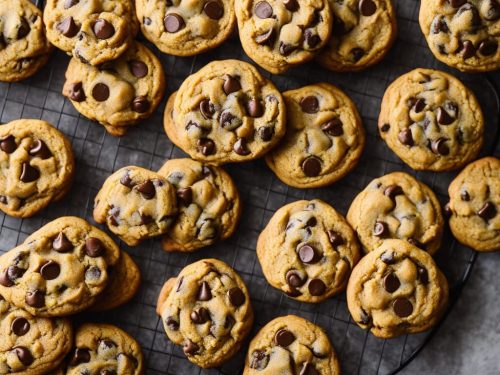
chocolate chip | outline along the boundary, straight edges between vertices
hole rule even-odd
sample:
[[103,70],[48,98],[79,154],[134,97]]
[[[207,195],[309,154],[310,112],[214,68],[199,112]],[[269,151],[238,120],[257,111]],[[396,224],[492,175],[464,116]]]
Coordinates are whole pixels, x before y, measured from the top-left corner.
[[166,324],[168,328],[174,331],[178,331],[179,327],[179,322],[178,322],[172,317],[168,317],[166,320]]
[[132,103],[132,110],[138,113],[144,113],[148,111],[150,107],[150,103],[146,97],[144,96],[139,96],[135,97]]
[[73,249],[73,245],[68,239],[63,232],[60,232],[56,238],[54,240],[52,244],[53,249],[58,252],[61,253],[69,252]]
[[237,307],[243,305],[246,299],[244,294],[242,290],[238,287],[232,287],[228,292],[229,299],[232,305]]
[[84,92],[82,82],[77,82],[79,83],[73,83],[69,89],[69,96],[70,100],[77,102],[81,102],[85,100],[86,96]]
[[418,279],[422,284],[426,285],[429,281],[428,272],[426,269],[420,266],[417,267]]
[[205,119],[212,119],[216,111],[215,106],[211,103],[209,99],[205,99],[200,102],[199,108],[202,115]]
[[308,96],[301,99],[300,104],[302,111],[306,113],[313,114],[318,112],[319,110],[319,102],[317,97],[315,96]]
[[308,287],[309,293],[314,296],[320,296],[324,294],[326,290],[326,286],[322,280],[318,279],[314,279],[309,282]]
[[450,116],[448,112],[442,107],[438,107],[436,111],[436,115],[438,123],[441,125],[448,125],[454,122],[454,118]]
[[200,138],[197,142],[197,147],[199,151],[200,152],[204,155],[206,156],[211,155],[215,153],[215,144],[211,139],[205,138]]
[[17,39],[19,40],[27,36],[31,30],[31,29],[27,21],[23,18],[21,18],[21,22],[19,25],[19,27],[17,33]]
[[353,57],[354,62],[358,62],[364,55],[365,53],[363,49],[361,48],[353,48],[351,51],[351,53]]
[[188,339],[186,343],[183,346],[183,350],[186,355],[191,355],[195,354],[198,350],[199,349],[198,345],[194,343],[189,339]]
[[294,12],[298,10],[299,8],[299,3],[296,1],[298,0],[283,0],[283,4],[288,11]]
[[[431,33],[433,34],[437,34],[441,32],[445,33],[449,33],[449,29],[443,16],[436,16],[432,22],[431,25]],[[441,52],[444,53],[444,52],[445,51]]]
[[375,224],[373,234],[378,237],[382,238],[386,238],[389,234],[389,229],[388,224],[382,221],[377,221]]
[[464,5],[459,8],[456,14],[456,17],[460,17],[463,13],[468,12],[470,12],[470,22],[471,26],[476,27],[476,28],[480,26],[482,22],[479,13],[477,9],[473,4],[469,3],[465,3]]
[[287,284],[293,288],[297,288],[301,286],[306,282],[307,278],[307,274],[303,280],[300,276],[295,270],[290,270],[286,273],[285,277]]
[[451,6],[455,8],[459,8],[460,7],[467,2],[465,1],[467,0],[448,0]]
[[274,127],[270,126],[263,126],[257,129],[257,133],[261,140],[265,142],[267,142],[271,140],[274,134]]
[[142,78],[146,76],[148,73],[148,67],[144,62],[136,60],[132,60],[128,62],[128,63],[130,70],[134,76],[138,78]]
[[100,371],[99,375],[117,375],[117,372],[113,370],[105,369]]
[[260,1],[255,5],[254,10],[255,15],[259,18],[264,19],[269,18],[273,15],[273,10],[270,4],[266,1]]
[[260,45],[269,45],[267,46],[273,45],[276,37],[276,33],[274,29],[270,28],[269,30],[263,33],[256,36],[255,38],[255,42]]
[[86,363],[90,362],[91,357],[88,349],[80,348],[76,348],[74,353],[70,361],[70,365],[73,366],[78,366],[79,364]]
[[94,237],[90,237],[85,240],[85,251],[88,256],[93,258],[98,257],[104,255],[105,249],[104,245],[100,239]]
[[480,217],[487,221],[494,218],[497,214],[497,210],[494,204],[490,202],[486,202],[477,213]]
[[79,0],[65,0],[64,7],[66,9],[68,9],[79,3]]
[[0,139],[0,149],[6,153],[9,154],[13,153],[17,148],[17,144],[16,144],[14,136],[10,135],[8,135]]
[[93,31],[97,38],[103,40],[108,39],[114,35],[115,33],[115,29],[111,23],[106,20],[102,19],[98,19],[94,24],[93,27]]
[[277,331],[275,335],[274,340],[276,344],[282,347],[287,347],[294,342],[296,338],[293,333],[285,329],[281,329]]
[[147,180],[142,183],[138,185],[136,185],[135,189],[147,200],[153,199],[155,197],[156,193],[155,187],[152,181],[151,180]]
[[314,33],[313,29],[309,28],[304,31],[304,37],[306,44],[309,48],[315,48],[321,41],[320,37],[316,34]]
[[10,280],[10,279],[8,275],[8,269],[5,269],[4,271],[0,273],[0,285],[4,286],[5,287],[10,287],[15,284]]
[[313,216],[308,219],[306,223],[306,227],[315,227],[317,224],[317,219]]
[[321,159],[318,159],[320,158],[313,156],[311,156],[303,160],[301,167],[305,175],[309,177],[314,177],[319,175],[321,171]]
[[468,192],[466,190],[462,190],[460,195],[463,202],[464,201],[468,201],[470,200],[470,196]]
[[314,365],[309,362],[305,362],[303,365],[303,366],[300,371],[299,375],[321,375],[321,374],[314,366]]
[[204,280],[198,291],[197,298],[200,301],[207,301],[211,299],[212,298],[212,294],[209,286],[207,282],[205,281]]
[[59,276],[60,272],[60,267],[58,263],[52,260],[48,260],[40,269],[40,273],[42,277],[46,280],[51,280],[55,279]]
[[413,311],[413,306],[411,302],[408,299],[404,298],[398,298],[394,300],[393,305],[393,309],[397,316],[402,317],[402,318],[407,317],[411,315]]
[[75,36],[78,32],[80,28],[75,22],[73,18],[74,17],[68,16],[70,17],[67,17],[56,26],[56,28],[60,33],[66,37],[71,38]]
[[88,268],[85,273],[85,279],[88,280],[95,281],[100,279],[101,275],[101,271],[98,267],[94,266],[92,266]]
[[306,244],[301,246],[298,250],[298,255],[302,262],[308,264],[312,264],[316,263],[320,260],[322,256],[316,250],[313,246]]
[[500,6],[496,0],[489,0],[489,6],[486,12],[487,13],[483,15],[485,19],[491,21],[496,21],[499,17],[500,19]]
[[223,89],[226,95],[228,95],[234,92],[236,92],[242,89],[239,79],[236,78],[228,74],[226,74],[223,86]]
[[141,221],[141,225],[147,225],[153,222],[154,220],[152,216],[145,214],[140,214]]
[[22,346],[17,346],[13,348],[13,350],[16,354],[19,360],[23,365],[27,367],[31,365],[34,361],[34,358],[30,351],[26,347]]
[[495,54],[498,48],[498,42],[495,40],[492,39],[488,40],[483,40],[479,45],[478,51],[484,56],[489,56]]
[[34,167],[32,167],[29,163],[23,162],[22,165],[22,169],[20,177],[21,182],[27,183],[35,181],[40,177],[40,173],[39,170]]
[[102,83],[98,83],[93,87],[92,91],[92,95],[96,101],[101,102],[106,101],[109,97],[110,93],[109,88],[106,84]]
[[474,45],[471,41],[467,40],[461,42],[461,46],[460,50],[462,55],[462,58],[465,60],[474,56],[475,56],[476,49],[475,49]]
[[389,265],[394,264],[395,260],[395,256],[394,252],[387,252],[387,251],[382,254],[381,253],[380,259],[385,263]]
[[332,230],[328,230],[327,232],[329,239],[329,240],[333,247],[336,247],[341,245],[345,243],[345,242],[340,233],[337,232]]
[[203,324],[210,320],[210,318],[209,311],[205,308],[202,307],[197,310],[193,310],[190,315],[191,319],[194,324]]
[[248,155],[252,152],[248,149],[246,139],[242,138],[238,138],[233,147],[234,152],[235,152],[239,155],[244,156]]
[[7,274],[9,279],[13,282],[23,276],[26,270],[14,265],[7,267]]
[[178,14],[174,13],[171,13],[166,15],[164,19],[164,24],[165,28],[168,33],[175,33],[184,28],[185,27],[185,23],[182,17]]
[[252,352],[252,357],[250,361],[250,368],[260,371],[266,368],[269,362],[269,355],[265,354],[265,352],[260,350],[259,350]]
[[147,17],[144,17],[143,20],[144,25],[148,26],[151,25],[152,21],[151,22],[151,18]]
[[404,193],[402,188],[398,185],[389,185],[384,191],[384,195],[388,197],[394,202],[395,202],[395,197],[399,195],[403,195]]
[[102,345],[103,347],[109,349],[118,347],[116,346],[118,345],[114,342],[110,340],[101,340],[99,344],[100,346]]
[[425,99],[421,98],[419,98],[415,103],[413,107],[413,110],[417,113],[423,111],[426,105],[426,103]]
[[221,113],[220,118],[220,124],[224,129],[232,131],[242,125],[242,120],[232,114],[230,109],[226,109]]
[[222,4],[218,2],[220,1],[207,1],[204,6],[204,11],[207,16],[212,19],[217,20],[218,20],[223,17],[224,11]]
[[26,334],[29,330],[30,328],[30,324],[28,320],[23,317],[17,317],[12,321],[11,326],[11,330],[14,334],[18,336],[22,336]]
[[358,5],[360,13],[364,16],[368,17],[369,16],[373,15],[376,11],[377,7],[375,3],[371,0],[360,0]]
[[361,319],[360,323],[364,325],[368,325],[371,321],[371,317],[362,309],[361,308],[360,315],[360,319]]
[[387,275],[386,275],[383,281],[383,283],[384,287],[387,292],[391,293],[395,292],[399,288],[401,284],[399,279],[396,275],[395,273],[391,273]]
[[286,56],[290,55],[293,51],[297,49],[297,46],[293,46],[293,45],[282,42],[280,42],[279,49],[280,54],[284,56]]
[[202,175],[206,178],[215,176],[212,170],[209,166],[203,165],[202,168]]
[[225,318],[224,324],[224,328],[227,329],[231,329],[234,325],[236,322],[234,318],[232,316],[228,315]]
[[407,239],[407,242],[412,245],[420,248],[425,249],[425,246],[416,239],[417,238],[411,237]]
[[45,305],[45,295],[42,291],[36,290],[32,291],[30,291],[26,293],[25,300],[26,304],[32,307],[39,308],[44,307]]
[[1,204],[5,204],[5,206],[8,202],[8,200],[6,196],[0,195],[0,202]]
[[333,136],[341,136],[343,133],[343,125],[342,121],[338,118],[333,119],[326,122],[321,125],[321,130],[326,134]]
[[46,145],[42,140],[36,139],[32,145],[29,151],[30,156],[38,157],[42,159],[47,159],[51,157],[52,155],[50,151]]
[[450,203],[449,202],[445,204],[444,208],[444,212],[447,217],[451,217],[453,213],[450,206]]
[[414,141],[412,136],[411,129],[408,128],[403,130],[398,134],[398,138],[400,142],[404,145],[406,145],[411,147],[414,145]]
[[252,99],[247,102],[247,112],[250,116],[254,118],[258,118],[262,116],[264,113],[264,109],[260,101],[256,99]]
[[449,154],[449,148],[445,143],[448,139],[440,137],[442,138],[440,138],[431,142],[431,150],[436,154],[437,154],[445,156]]

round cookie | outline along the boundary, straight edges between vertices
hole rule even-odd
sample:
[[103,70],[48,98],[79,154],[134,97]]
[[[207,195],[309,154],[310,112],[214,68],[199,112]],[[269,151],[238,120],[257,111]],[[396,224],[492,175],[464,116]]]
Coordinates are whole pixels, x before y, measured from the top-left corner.
[[428,186],[403,172],[393,172],[371,181],[363,191],[357,195],[351,204],[347,216],[348,221],[357,233],[360,241],[367,252],[369,252],[378,247],[388,238],[405,240],[409,243],[424,250],[433,255],[440,247],[444,227],[444,223],[439,202],[434,193]]
[[0,81],[4,81],[11,82],[25,79],[35,74],[45,65],[49,58],[53,48],[46,38],[45,31],[42,19],[42,13],[30,0],[0,0]]
[[428,69],[416,69],[397,78],[386,90],[382,102],[378,123],[380,135],[391,149],[407,164],[415,170],[445,171],[460,168],[475,158],[479,152],[483,142],[484,124],[483,115],[479,104],[473,93],[468,89],[456,78],[444,72]]
[[283,95],[287,110],[287,131],[283,141],[266,156],[266,162],[280,180],[289,185],[298,188],[313,188],[328,185],[340,179],[355,167],[363,151],[365,142],[365,135],[360,116],[352,100],[342,91],[333,85],[325,83],[320,83],[284,92]]
[[93,213],[94,220],[98,223],[106,223],[110,231],[117,235],[129,246],[136,246],[143,240],[164,234],[170,228],[174,221],[178,210],[177,205],[176,192],[173,186],[162,176],[154,172],[135,166],[129,166],[122,168],[107,178],[101,189],[96,196]]
[[450,200],[444,211],[450,215],[449,223],[453,234],[461,243],[478,251],[493,251],[500,250],[500,160],[493,157],[486,157],[470,164],[453,180],[448,189]]
[[179,0],[135,0],[137,16],[138,17],[143,35],[154,44],[163,52],[177,56],[191,56],[196,55],[216,47],[223,43],[231,34],[236,24],[236,19],[234,9],[234,0],[183,1]]
[[138,30],[138,24],[131,0],[102,0],[98,1],[78,0],[46,0],[43,17],[47,28],[47,37],[52,44],[83,62],[95,66],[99,65],[107,61],[115,60],[129,49]]
[[75,348],[68,364],[67,375],[93,374],[109,375],[107,374],[128,375],[140,375],[144,373],[143,366],[143,357],[140,346],[134,338],[122,330],[115,326],[107,324],[100,324],[88,323],[78,327],[75,337]]
[[277,317],[264,326],[251,341],[245,362],[244,375],[298,374],[303,375],[339,375],[341,371],[336,353],[324,331],[318,326],[303,318],[293,315]]
[[241,162],[255,159],[269,151],[285,133],[285,106],[281,95],[272,82],[263,77],[251,64],[236,60],[223,60],[211,62],[184,81],[178,91],[172,94],[167,103],[164,118],[164,128],[170,140],[194,159],[217,165],[230,162]]
[[157,108],[163,96],[165,88],[165,80],[163,68],[159,60],[150,50],[136,41],[119,59],[104,64],[98,68],[83,63],[74,58],[70,61],[66,74],[66,81],[63,88],[63,95],[70,99],[72,103],[79,112],[90,119],[100,122],[110,134],[120,136],[126,133],[130,126],[150,116]]
[[0,294],[9,302],[33,315],[45,317],[71,315],[84,310],[93,304],[97,297],[104,289],[108,282],[108,267],[114,266],[119,260],[120,250],[110,237],[84,220],[76,217],[62,217],[47,224],[27,238],[24,243],[4,254],[0,258]]
[[377,63],[384,57],[391,47],[396,37],[397,29],[396,15],[390,0],[347,0],[341,1],[329,0],[334,16],[332,35],[327,45],[316,59],[324,67],[334,71],[359,71]]
[[233,269],[223,262],[215,259],[204,259],[184,267],[176,278],[169,279],[163,287],[158,299],[157,312],[161,315],[168,338],[176,345],[182,345],[188,360],[202,368],[210,368],[219,366],[231,358],[240,348],[252,327],[253,321],[253,312],[248,291],[243,281]]
[[48,373],[59,365],[71,348],[73,337],[72,323],[67,319],[59,318],[54,319],[35,317],[23,310],[10,305],[0,294],[0,330],[2,334],[0,342],[0,374],[13,373],[17,375],[40,375]]
[[362,258],[351,274],[347,289],[347,299],[348,307],[353,319],[360,327],[371,330],[374,335],[381,338],[392,338],[403,334],[423,332],[435,325],[441,318],[447,306],[448,298],[448,284],[446,278],[436,265],[430,255],[405,241],[399,240],[385,240],[382,245]]
[[492,71],[500,68],[500,49],[498,45],[500,41],[500,3],[496,0],[423,0],[420,5],[419,22],[423,33],[432,52],[437,59],[448,65],[467,72],[479,72]]
[[220,167],[204,165],[203,163],[186,158],[169,160],[161,168],[158,173],[166,178],[176,189],[179,209],[179,214],[172,227],[162,239],[163,249],[167,251],[193,251],[210,245],[219,240],[223,240],[231,236],[235,230],[240,218],[241,210],[240,200],[238,192],[231,177]]
[[333,19],[328,0],[305,0],[301,1],[293,0],[235,0],[235,9],[238,25],[241,44],[247,55],[259,65],[270,72],[276,74],[283,73],[291,67],[311,60],[327,42],[330,37]]
[[276,212],[260,235],[257,244],[257,255],[267,281],[274,287],[281,290],[289,296],[303,302],[320,302],[332,296],[341,292],[345,289],[351,270],[360,258],[360,247],[355,233],[343,217],[333,207],[322,201],[317,199],[309,201],[303,200],[283,206]]
[[30,119],[15,120],[0,127],[0,210],[11,216],[23,218],[33,216],[53,201],[61,199],[71,187],[75,167],[73,153],[70,143],[61,132],[45,121]]

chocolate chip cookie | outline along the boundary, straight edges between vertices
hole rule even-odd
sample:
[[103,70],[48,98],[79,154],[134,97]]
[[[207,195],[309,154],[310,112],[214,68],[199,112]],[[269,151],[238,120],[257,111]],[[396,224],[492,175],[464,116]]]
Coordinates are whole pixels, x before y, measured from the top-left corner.
[[186,79],[178,90],[169,98],[164,115],[164,127],[169,139],[194,159],[218,165],[223,163],[248,161],[260,157],[271,149],[285,133],[285,106],[281,95],[274,85],[260,74],[251,64],[236,60],[212,61],[197,72]]
[[305,319],[294,315],[289,315],[276,318],[264,326],[252,340],[246,357],[243,375],[262,375],[285,374],[316,375],[340,375],[340,366],[335,351],[327,336],[321,328]]
[[75,167],[71,145],[61,132],[45,121],[30,119],[15,120],[0,127],[0,210],[11,216],[18,217],[29,217],[34,215],[44,208],[51,202],[61,199],[71,187]]
[[436,265],[430,255],[405,241],[399,240],[385,240],[382,245],[361,259],[353,271],[347,287],[347,299],[348,307],[353,319],[360,327],[371,330],[374,335],[381,338],[391,338],[404,334],[422,332],[432,327],[440,320],[446,308],[448,300],[448,284],[446,278]]
[[432,190],[428,186],[403,172],[393,172],[371,181],[365,189],[355,197],[349,209],[347,216],[348,221],[357,233],[359,238],[367,253],[378,247],[387,239],[402,239],[432,255],[440,248],[444,225],[440,204]]
[[70,63],[66,72],[66,80],[63,90],[63,95],[67,97],[81,114],[102,124],[110,134],[120,136],[126,133],[130,126],[148,117],[155,111],[163,96],[165,88],[165,79],[163,69],[159,60],[148,48],[137,42],[128,48],[127,52],[115,61],[108,62],[97,68],[83,63],[73,58]]
[[470,164],[453,180],[448,189],[450,200],[444,211],[450,215],[449,224],[454,236],[462,243],[478,251],[493,251],[500,250],[500,160],[493,157],[486,157]]
[[191,56],[196,55],[216,47],[223,43],[231,34],[236,24],[236,19],[234,9],[234,0],[218,0],[192,1],[188,2],[179,0],[135,0],[137,16],[141,26],[142,33],[163,52],[177,56]]
[[420,7],[419,20],[420,26],[430,48],[436,58],[448,65],[467,72],[477,72],[492,71],[500,68],[500,50],[498,46],[500,39],[500,3],[496,0],[423,0]]
[[47,37],[52,44],[83,62],[95,66],[116,59],[129,49],[138,30],[138,24],[135,14],[133,5],[131,0],[103,0],[99,1],[79,0],[46,0],[43,18],[47,28]]
[[259,65],[270,72],[276,74],[283,73],[291,67],[311,60],[327,42],[330,37],[333,17],[327,0],[305,0],[301,1],[293,0],[235,0],[235,8],[241,43],[247,55]]
[[333,207],[322,201],[317,199],[309,201],[304,200],[291,203],[280,208],[273,216],[259,237],[257,245],[257,255],[267,281],[274,287],[281,290],[291,297],[303,302],[320,302],[343,291],[346,287],[351,270],[360,258],[360,247],[355,233],[343,217]]
[[341,1],[329,0],[334,16],[332,35],[327,45],[317,59],[321,65],[334,71],[359,71],[375,64],[383,58],[391,47],[396,36],[397,28],[396,15],[390,0],[347,0]]
[[9,82],[23,80],[35,74],[45,65],[49,58],[53,48],[46,38],[41,12],[33,3],[28,0],[0,0],[0,81],[5,81]]
[[210,368],[219,366],[231,358],[240,348],[244,340],[252,328],[253,320],[253,313],[248,292],[244,283],[237,273],[225,263],[215,259],[204,259],[187,266],[179,274],[176,278],[169,279],[165,284],[158,299],[157,312],[161,315],[165,330],[169,339],[175,344],[183,346],[183,350],[189,361],[203,368]]
[[365,139],[364,129],[361,122],[361,118],[353,102],[343,91],[328,83],[319,83],[288,91],[283,93],[287,111],[287,131],[283,141],[274,149],[266,155],[266,162],[280,180],[291,186],[299,188],[310,188],[328,185],[340,179],[355,167],[364,149]]
[[206,165],[200,162],[188,158],[184,159],[175,159],[167,161],[158,172],[168,180],[176,189],[179,213],[173,226],[162,239],[162,245],[165,251],[193,251],[212,244],[219,240],[223,240],[231,236],[235,230],[240,217],[241,209],[239,194],[230,176],[220,167]]
[[395,80],[387,89],[383,98],[378,123],[380,135],[391,149],[407,164],[415,170],[423,170],[442,171],[460,168],[475,158],[480,150],[483,141],[484,125],[483,115],[480,106],[473,93],[457,79],[449,74],[440,71],[428,69],[416,69]]
[[143,374],[143,356],[139,345],[134,338],[122,330],[115,326],[107,324],[98,324],[88,323],[78,327],[75,337],[75,347],[71,356],[66,374],[69,375],[92,374],[98,374],[105,375],[116,374],[139,375]]
[[28,375],[46,374],[59,365],[71,348],[73,337],[72,325],[69,320],[61,318],[54,319],[35,317],[25,311],[10,304],[0,295],[0,328],[1,332],[0,349],[0,374],[6,374],[10,373]]
[[4,254],[0,258],[0,292],[7,301],[33,315],[45,317],[70,315],[81,311],[92,305],[108,283],[108,267],[114,266],[119,260],[120,250],[110,237],[84,220],[76,217],[62,217],[47,224],[27,238],[24,243]]

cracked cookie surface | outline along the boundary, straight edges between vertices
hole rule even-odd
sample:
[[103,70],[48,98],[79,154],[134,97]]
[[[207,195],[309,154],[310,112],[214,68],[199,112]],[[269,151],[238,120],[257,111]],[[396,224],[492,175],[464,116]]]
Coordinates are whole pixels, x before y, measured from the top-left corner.
[[365,135],[360,116],[353,102],[343,91],[332,85],[325,83],[320,83],[288,91],[283,93],[287,111],[287,131],[283,140],[280,144],[266,155],[266,162],[280,180],[291,186],[299,188],[310,188],[328,185],[340,179],[355,167],[363,151],[365,142]]
[[164,234],[171,227],[177,214],[177,205],[176,192],[173,186],[162,176],[146,169],[134,166],[128,166],[120,169],[107,178],[95,199],[93,214],[94,220],[99,223],[106,223],[110,231],[117,235],[129,246],[136,246],[143,240]]
[[108,282],[108,267],[113,266],[119,260],[120,250],[110,237],[84,220],[76,217],[62,217],[47,224],[27,238],[24,243],[6,253],[0,257],[0,292],[7,301],[33,315],[45,317],[70,315],[84,310],[93,304],[97,297],[104,289]]
[[334,16],[332,35],[327,45],[316,59],[323,66],[334,71],[356,71],[364,69],[377,63],[385,56],[395,39],[397,26],[396,15],[390,0],[347,0],[341,1],[329,0]]
[[286,112],[282,96],[273,84],[259,73],[256,68],[246,62],[235,60],[223,60],[212,62],[187,78],[176,93],[172,94],[168,101],[164,116],[164,128],[170,140],[194,159],[217,165],[226,163],[252,160],[261,156],[272,148],[285,133],[285,120]]
[[426,69],[416,69],[396,79],[387,89],[383,98],[378,124],[380,134],[390,148],[407,164],[415,170],[423,170],[442,171],[460,168],[475,158],[479,152],[483,142],[484,124],[483,115],[479,104],[473,93],[454,77],[441,71]]
[[64,196],[71,186],[75,167],[72,149],[69,142],[61,132],[45,121],[29,119],[21,119],[0,126],[0,177],[0,209],[10,216],[19,217],[31,217],[47,206],[50,202],[59,200]]
[[253,312],[247,288],[238,274],[225,263],[215,259],[203,259],[184,268],[176,278],[169,279],[163,287],[158,299],[157,312],[161,316],[167,336],[174,344],[183,346],[183,350],[188,359],[195,364],[203,368],[210,368],[219,366],[231,358],[240,348],[244,340],[252,328],[253,320]]
[[100,122],[110,134],[120,136],[126,133],[130,126],[150,116],[157,108],[163,96],[166,84],[163,68],[159,60],[150,50],[137,42],[128,49],[126,53],[116,60],[105,63],[98,68],[83,63],[74,58],[70,62],[66,72],[66,81],[63,88],[63,95],[70,99],[72,103],[79,112],[90,119]]
[[362,258],[353,271],[347,287],[347,299],[348,307],[353,319],[360,327],[371,330],[374,335],[381,338],[392,338],[403,334],[423,332],[436,324],[440,320],[446,308],[448,300],[448,284],[446,278],[438,268],[429,254],[402,240],[385,240],[382,245]]
[[264,326],[251,341],[246,358],[243,375],[255,375],[260,374],[264,375],[285,374],[316,375],[340,375],[340,366],[335,351],[324,331],[318,326],[303,318],[293,315],[289,315],[276,318]]
[[209,0],[203,1],[171,0],[167,1],[159,0],[135,0],[137,16],[139,20],[143,34],[163,52],[177,56],[189,56],[196,55],[216,47],[223,43],[231,34],[236,24],[236,19],[234,11],[234,0]]
[[500,3],[496,0],[423,0],[420,5],[419,22],[423,33],[432,52],[437,59],[448,65],[467,72],[481,72],[490,71],[500,68],[500,49],[498,45],[500,41]]
[[432,255],[439,249],[443,233],[444,221],[441,211],[441,207],[433,191],[426,185],[407,174],[402,172],[393,172],[371,181],[363,191],[357,195],[351,204],[347,216],[348,221],[357,233],[359,239],[368,253],[381,245],[384,240],[392,238],[405,240],[411,244],[418,247]]
[[493,157],[486,157],[467,165],[452,182],[448,190],[450,200],[446,210],[450,215],[449,224],[454,236],[462,243],[478,251],[491,251],[500,250],[500,160]]
[[162,245],[165,251],[193,251],[212,244],[219,240],[223,240],[232,235],[238,223],[241,211],[240,198],[237,190],[231,177],[220,167],[206,165],[200,162],[185,158],[187,159],[175,159],[167,161],[158,172],[168,180],[176,189],[179,213],[172,227],[162,239]]
[[300,301],[309,302],[320,302],[344,290],[351,271],[360,258],[360,247],[355,233],[344,218],[332,207],[320,200],[302,200],[287,205],[279,209],[273,216],[259,237],[257,245],[257,255],[267,281],[274,287],[281,290],[289,296]]
[[331,34],[332,16],[328,0],[306,0],[302,1],[292,0],[235,0],[235,9],[242,46],[248,56],[265,69],[275,74],[279,74],[284,72],[294,65],[301,64],[312,59],[327,42]]

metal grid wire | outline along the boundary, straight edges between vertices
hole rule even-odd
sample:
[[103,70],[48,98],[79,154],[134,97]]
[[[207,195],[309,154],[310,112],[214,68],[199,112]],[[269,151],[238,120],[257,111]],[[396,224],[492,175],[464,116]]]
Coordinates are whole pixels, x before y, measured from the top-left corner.
[[[131,254],[140,266],[143,279],[140,291],[130,304],[109,313],[96,315],[84,314],[77,320],[106,321],[121,326],[139,341],[143,349],[148,374],[241,374],[247,345],[227,364],[218,369],[203,370],[191,364],[185,357],[180,347],[174,345],[166,338],[161,321],[155,314],[156,299],[163,282],[180,271],[183,266],[203,258],[215,257],[233,266],[247,283],[257,318],[250,338],[266,323],[274,317],[287,314],[297,314],[319,325],[325,329],[337,351],[344,374],[389,374],[397,372],[413,359],[437,329],[424,333],[387,340],[382,340],[359,328],[351,319],[347,309],[345,293],[319,304],[298,303],[268,285],[256,258],[255,247],[258,235],[275,211],[284,204],[301,199],[323,199],[345,214],[353,198],[374,178],[393,171],[401,170],[411,174],[431,186],[443,205],[447,199],[447,186],[456,173],[433,173],[412,171],[399,160],[378,137],[376,123],[382,95],[388,84],[398,76],[416,67],[428,67],[451,71],[436,61],[429,51],[417,23],[419,2],[415,0],[394,1],[398,17],[399,37],[388,56],[381,64],[364,72],[337,74],[327,71],[312,63],[293,69],[283,76],[273,76],[263,71],[282,91],[315,82],[328,81],[344,89],[356,103],[362,115],[367,134],[366,148],[357,168],[341,181],[327,188],[303,190],[293,189],[279,182],[261,160],[227,167],[239,189],[243,204],[243,214],[236,234],[229,240],[192,254],[167,253],[162,251],[158,240],[150,240],[133,249],[120,242],[121,248]],[[41,226],[60,216],[73,215],[83,217],[92,223],[93,199],[107,176],[125,165],[136,165],[157,170],[166,159],[184,157],[184,153],[173,145],[162,131],[162,113],[165,101],[152,117],[131,130],[122,138],[110,136],[103,127],[82,117],[61,94],[68,57],[57,51],[47,66],[33,78],[21,83],[12,84],[0,83],[0,122],[4,123],[19,118],[41,118],[57,126],[71,141],[77,162],[77,176],[72,190],[62,201],[51,205],[35,217],[21,220],[0,214],[0,253],[13,248]],[[250,61],[242,51],[237,36],[233,36],[227,43],[212,52],[191,58],[177,58],[156,52],[160,56],[167,75],[168,88],[166,97],[177,88],[186,77],[212,60],[230,58]],[[435,258],[449,279],[451,290],[451,309],[470,273],[477,254],[454,241],[447,228],[441,250]],[[491,154],[498,139],[499,108],[497,92],[485,75],[465,75],[452,71],[476,93],[486,115],[486,141],[481,154]]]

